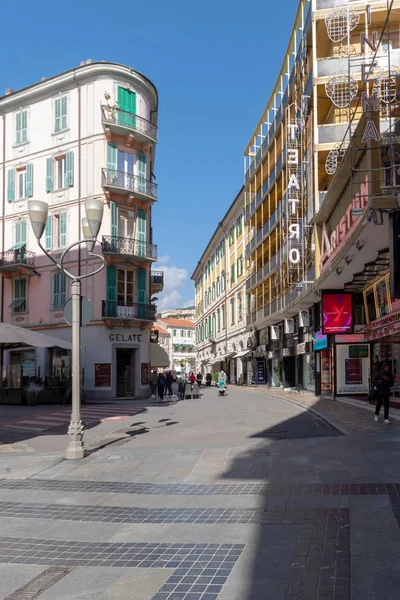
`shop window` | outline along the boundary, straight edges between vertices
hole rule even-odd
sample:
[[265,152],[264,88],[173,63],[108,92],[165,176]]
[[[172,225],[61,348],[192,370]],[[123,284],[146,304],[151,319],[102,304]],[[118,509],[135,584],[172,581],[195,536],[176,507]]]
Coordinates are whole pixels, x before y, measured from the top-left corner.
[[378,318],[384,316],[388,314],[388,300],[387,287],[387,283],[386,279],[376,286],[376,292],[377,302],[378,314]]
[[377,318],[374,289],[372,288],[365,292],[365,308],[368,322],[370,322],[376,320]]

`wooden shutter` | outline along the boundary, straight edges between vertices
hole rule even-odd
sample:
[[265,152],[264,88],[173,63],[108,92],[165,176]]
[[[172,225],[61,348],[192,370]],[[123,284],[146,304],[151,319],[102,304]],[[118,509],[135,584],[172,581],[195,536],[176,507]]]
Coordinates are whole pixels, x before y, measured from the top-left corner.
[[54,186],[53,177],[54,167],[54,163],[53,158],[47,158],[46,161],[46,192],[50,192],[53,190]]
[[110,202],[110,215],[111,225],[110,229],[112,238],[111,241],[111,245],[113,252],[118,250],[118,208],[115,202]]
[[20,144],[22,141],[22,113],[20,112],[19,111],[16,115],[16,144]]
[[9,169],[7,175],[7,199],[9,203],[15,199],[15,170],[13,169]]
[[56,98],[54,103],[55,117],[54,131],[57,132],[61,130],[61,98]]
[[61,109],[60,113],[61,121],[61,129],[64,130],[67,128],[67,96],[63,96],[61,99]]
[[108,144],[107,147],[107,169],[110,170],[116,171],[117,169],[117,165],[118,155],[117,146],[114,144]]
[[59,237],[59,248],[65,248],[67,245],[67,213],[65,212],[60,214],[59,219],[59,231],[58,229]]
[[26,110],[22,112],[22,120],[21,118],[22,124],[22,128],[21,132],[22,136],[22,142],[26,142],[27,140],[27,112]]
[[45,246],[46,250],[51,250],[53,247],[53,215],[49,214],[47,218],[45,230]]
[[66,298],[66,277],[63,273],[59,272],[55,272],[53,275],[53,308],[63,308],[65,304]]
[[136,93],[122,87],[118,86],[118,105],[120,109],[118,116],[118,122],[123,125],[135,127],[136,125],[136,119],[131,116],[132,114],[136,114]]
[[142,193],[146,193],[146,187],[147,169],[146,158],[145,154],[139,152],[138,155],[138,191]]
[[106,309],[105,316],[111,317],[117,315],[117,270],[116,266],[112,265],[108,265],[106,268]]
[[146,214],[143,210],[139,209],[137,211],[137,229],[138,251],[138,256],[146,256]]
[[32,197],[33,195],[33,166],[30,162],[26,167],[26,197]]
[[66,185],[67,187],[71,187],[73,186],[74,176],[74,153],[69,151],[66,155]]

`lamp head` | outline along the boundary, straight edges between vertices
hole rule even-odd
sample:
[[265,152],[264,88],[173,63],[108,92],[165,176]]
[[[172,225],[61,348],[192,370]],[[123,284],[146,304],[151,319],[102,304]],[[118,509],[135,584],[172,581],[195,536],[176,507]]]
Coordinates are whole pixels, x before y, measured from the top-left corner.
[[96,239],[100,229],[102,221],[103,215],[104,205],[102,200],[98,198],[90,198],[85,200],[85,208],[88,225],[90,229],[92,236]]
[[35,200],[28,200],[28,210],[30,222],[35,235],[35,236],[39,242],[43,234],[46,224],[48,213],[48,205],[46,202]]
[[93,251],[95,243],[95,239],[94,239],[89,226],[88,221],[86,217],[84,217],[81,221],[82,230],[88,252],[90,253]]

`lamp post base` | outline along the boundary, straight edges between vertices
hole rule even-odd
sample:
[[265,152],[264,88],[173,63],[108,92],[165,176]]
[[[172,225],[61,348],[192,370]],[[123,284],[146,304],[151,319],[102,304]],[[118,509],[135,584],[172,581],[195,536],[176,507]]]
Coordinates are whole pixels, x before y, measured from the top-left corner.
[[69,442],[65,452],[65,458],[71,460],[84,458],[86,455],[86,451],[83,440],[84,428],[81,420],[71,420],[68,430]]

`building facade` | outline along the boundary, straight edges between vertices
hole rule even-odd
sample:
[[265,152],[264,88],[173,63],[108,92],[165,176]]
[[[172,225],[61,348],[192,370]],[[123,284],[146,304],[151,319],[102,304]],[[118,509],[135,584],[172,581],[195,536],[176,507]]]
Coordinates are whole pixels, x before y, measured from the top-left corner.
[[[145,76],[126,66],[111,63],[87,61],[77,68],[17,91],[8,90],[0,100],[1,171],[0,175],[1,205],[1,252],[0,263],[1,285],[0,309],[2,321],[40,330],[60,338],[70,339],[71,331],[64,318],[63,309],[70,295],[70,283],[39,249],[29,223],[27,205],[29,199],[46,200],[49,206],[49,214],[42,243],[57,260],[65,248],[82,237],[81,227],[85,198],[95,197],[104,199],[104,217],[95,252],[104,254],[107,267],[94,277],[83,280],[82,293],[92,302],[94,314],[90,323],[82,329],[82,360],[84,389],[88,398],[109,399],[121,396],[146,396],[148,372],[151,361],[149,337],[156,310],[151,300],[152,295],[163,289],[163,272],[152,273],[151,266],[157,259],[157,247],[153,244],[151,211],[157,196],[157,187],[153,180],[157,134],[158,96],[156,88]],[[3,378],[10,386],[11,365],[21,365],[25,375],[38,375],[54,382],[69,379],[70,354],[57,348],[49,350],[22,349],[6,352],[3,358]],[[82,274],[100,267],[99,259],[89,258],[85,246],[70,252],[65,264],[70,271]]]
[[195,323],[187,319],[166,318],[158,320],[157,324],[167,331],[168,335],[168,346],[163,346],[170,358],[170,368],[175,371],[185,374],[189,374],[194,370],[196,365],[195,360],[196,356],[195,333]]
[[246,330],[245,279],[245,263],[244,256],[245,246],[244,223],[244,197],[242,189],[237,196],[221,221],[203,253],[192,276],[195,286],[196,308],[196,327],[197,369],[204,374],[218,372],[221,368],[225,370],[231,383],[244,384],[247,380],[247,374],[243,360],[247,352],[248,334]]
[[[367,3],[330,0],[301,0],[298,6],[295,23],[274,89],[245,151],[245,211],[248,306],[247,327],[254,332],[254,344],[259,348],[259,337],[264,342],[261,346],[269,385],[300,388],[337,393],[347,387],[335,383],[335,352],[326,352],[335,340],[325,337],[323,296],[326,290],[344,290],[356,262],[352,255],[347,254],[334,277],[326,269],[328,252],[330,259],[354,227],[360,227],[369,214],[367,208],[373,195],[398,183],[396,150],[393,144],[396,118],[399,110],[397,86],[400,63],[398,1],[394,2],[389,18],[386,1],[376,0]],[[336,171],[343,165],[353,174],[346,189],[340,188]],[[386,247],[388,239],[381,229],[375,229],[375,238],[382,236],[382,245]],[[366,318],[361,308],[355,310],[360,327]],[[375,155],[370,143],[379,139],[380,154]],[[355,291],[351,298],[354,307],[361,304]],[[328,223],[332,217],[332,228],[328,238]],[[374,114],[367,119],[365,115],[371,108]],[[338,212],[337,201],[345,212]]]
[[187,319],[191,321],[195,321],[195,307],[179,308],[170,310],[166,310],[158,313],[158,318],[163,319],[167,318],[182,319]]

